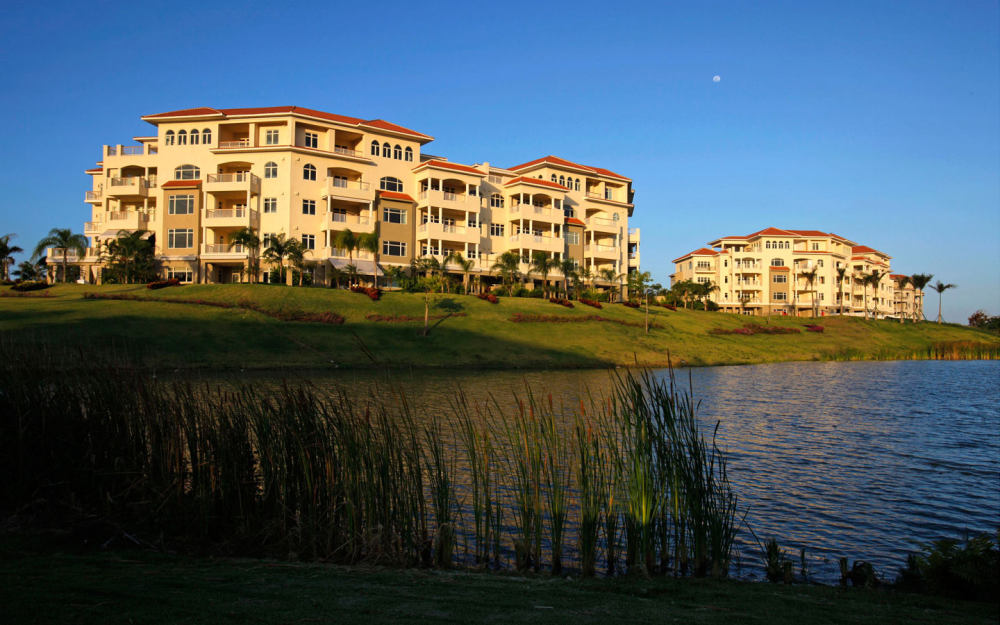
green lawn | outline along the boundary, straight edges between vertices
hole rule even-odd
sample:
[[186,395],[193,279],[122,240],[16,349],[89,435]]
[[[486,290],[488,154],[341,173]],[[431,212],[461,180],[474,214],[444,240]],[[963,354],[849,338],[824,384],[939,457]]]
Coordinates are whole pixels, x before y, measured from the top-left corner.
[[626,623],[656,622],[797,625],[805,623],[996,624],[997,606],[885,591],[727,581],[656,579],[585,580],[478,573],[335,566],[256,560],[233,560],[164,555],[140,551],[97,552],[53,548],[51,542],[0,535],[0,598],[4,623],[146,623],[365,623],[378,622],[427,623]]
[[[466,314],[446,319],[427,338],[420,336],[422,322],[387,323],[366,320],[366,314],[423,316],[423,299],[417,294],[387,293],[379,303],[343,290],[256,285],[194,285],[151,291],[142,286],[106,286],[60,285],[47,290],[53,297],[0,297],[0,331],[33,343],[47,343],[80,350],[81,362],[99,350],[129,350],[151,367],[190,368],[366,367],[371,366],[521,368],[602,367],[621,365],[665,365],[670,354],[675,363],[702,365],[826,359],[847,356],[855,358],[903,358],[926,352],[931,345],[956,341],[970,341],[988,345],[995,355],[1000,349],[1000,336],[955,325],[915,324],[847,318],[823,318],[824,334],[805,332],[790,335],[714,336],[707,333],[711,328],[737,328],[750,320],[736,315],[652,308],[649,316],[656,327],[647,336],[642,329],[643,312],[614,304],[599,310],[577,303],[572,310],[540,300],[503,297],[497,306],[470,296],[443,296]],[[335,312],[347,319],[343,325],[283,321],[246,309],[162,303],[177,298],[233,303],[248,302],[273,312]],[[514,313],[568,317],[596,315],[637,325],[631,326],[595,321],[575,323],[515,323],[509,320]],[[158,301],[84,300],[84,292],[129,294]],[[800,328],[813,320],[775,317],[752,321]]]

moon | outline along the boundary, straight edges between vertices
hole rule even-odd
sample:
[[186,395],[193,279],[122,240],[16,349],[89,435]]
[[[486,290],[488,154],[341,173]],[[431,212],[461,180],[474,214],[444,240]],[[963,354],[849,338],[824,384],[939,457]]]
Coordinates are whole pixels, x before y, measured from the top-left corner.
[[714,75],[712,79],[713,82],[717,83],[721,81],[721,76],[719,75]]

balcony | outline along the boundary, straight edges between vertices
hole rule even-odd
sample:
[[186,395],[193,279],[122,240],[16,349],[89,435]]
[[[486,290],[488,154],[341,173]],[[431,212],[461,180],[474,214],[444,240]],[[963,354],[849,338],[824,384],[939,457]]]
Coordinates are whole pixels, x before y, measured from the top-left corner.
[[515,218],[529,220],[537,220],[549,222],[563,223],[565,217],[563,211],[548,207],[541,207],[526,203],[524,204],[512,203],[508,210],[510,218]]
[[437,190],[425,190],[419,191],[418,200],[418,206],[423,207],[437,207],[455,210],[473,212],[478,212],[480,205],[480,200],[479,196],[455,193]]
[[216,149],[246,149],[252,147],[252,143],[249,137],[239,138],[240,139],[219,141]]
[[217,260],[230,259],[234,260],[243,259],[247,257],[247,251],[242,245],[222,244],[203,244],[202,257],[206,259],[219,259]]
[[597,217],[591,217],[586,220],[587,225],[590,230],[598,231],[608,233],[617,234],[620,230],[620,222],[612,219]]
[[204,188],[206,192],[235,192],[242,193],[259,194],[261,182],[259,177],[249,172],[236,172],[232,173],[226,173],[208,174],[206,180]]
[[120,197],[146,197],[148,194],[148,189],[156,184],[146,178],[138,176],[129,177],[111,178],[109,184],[107,191],[109,196]]
[[89,222],[85,222],[84,227],[84,233],[89,235],[98,234],[102,231],[102,226],[101,222],[91,221]]
[[446,224],[431,222],[421,224],[417,226],[417,240],[428,239],[468,243],[479,243],[480,239],[480,233],[478,227],[470,227],[452,224]]
[[615,246],[604,245],[600,244],[589,244],[585,246],[585,255],[596,258],[617,259],[619,256],[619,248]]
[[347,250],[334,247],[325,247],[323,248],[317,248],[314,253],[318,257],[325,257],[348,259],[353,258],[354,261],[364,260],[371,261],[374,257],[372,253],[367,251],[354,250],[350,255]]
[[620,205],[628,205],[628,202],[610,197],[600,193],[587,192],[586,197],[588,200],[613,203]]
[[102,203],[102,191],[87,191],[85,194],[85,202],[92,203]]
[[563,238],[525,233],[511,235],[509,239],[512,246],[525,249],[550,252],[563,253],[565,250],[565,243]]
[[[82,256],[75,250],[65,250],[65,259],[67,263],[79,262],[82,260],[95,260],[99,258],[100,254],[97,248],[86,247]],[[50,247],[45,250],[47,264],[60,264],[63,260],[63,249]]]
[[135,230],[146,229],[151,215],[137,211],[118,211],[108,213],[108,218],[104,225],[105,230],[116,232],[120,230]]
[[374,201],[374,192],[371,188],[369,183],[361,180],[347,180],[343,178],[333,177],[326,178],[326,186],[324,190],[324,197],[329,197],[351,201],[366,203]]
[[629,241],[633,243],[640,243],[640,228],[630,228],[628,232]]
[[640,256],[639,252],[631,252],[628,256],[628,265],[631,267],[638,267],[640,263]]
[[214,209],[205,211],[205,221],[204,225],[208,227],[253,227],[259,222],[259,215],[258,211],[244,207],[235,207],[227,209]]
[[369,233],[373,232],[373,225],[368,215],[359,215],[347,213],[335,212],[327,212],[324,222],[324,228],[328,230],[345,230],[349,229],[353,232],[358,233]]

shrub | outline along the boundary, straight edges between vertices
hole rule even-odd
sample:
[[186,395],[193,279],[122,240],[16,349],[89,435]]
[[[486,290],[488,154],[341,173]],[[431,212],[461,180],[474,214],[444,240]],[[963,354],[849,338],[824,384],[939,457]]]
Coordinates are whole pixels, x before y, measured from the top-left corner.
[[733,329],[715,328],[709,331],[709,334],[716,335],[746,335],[767,334],[771,335],[778,334],[792,334],[801,332],[798,328],[794,328],[777,326],[766,326],[749,323],[740,328]]
[[360,293],[366,294],[371,300],[375,301],[379,301],[381,294],[381,290],[376,288],[360,286],[361,285],[353,285],[349,288],[351,292]]
[[549,299],[550,303],[557,304],[561,305],[568,308],[573,308],[574,306],[572,302],[566,299],[559,298],[555,297],[550,297]]
[[667,309],[672,311],[676,311],[677,309],[678,308],[674,305],[670,304],[663,304],[663,307]]
[[820,333],[824,332],[824,327],[822,326],[810,324],[805,326],[805,327],[807,331]]
[[640,308],[640,304],[636,302],[628,301],[622,301],[621,303],[625,306],[629,307],[630,308],[636,309]]
[[11,287],[11,290],[21,292],[33,291],[45,289],[51,285],[44,281],[24,281],[18,283]]
[[954,539],[942,539],[925,546],[921,554],[911,554],[908,558],[906,568],[900,570],[896,585],[905,590],[946,596],[954,598],[985,601],[994,600],[1000,593],[1000,535],[995,542],[989,534],[984,533],[967,539],[964,545]]
[[495,304],[499,302],[497,295],[495,295],[493,291],[489,293],[483,293],[477,294],[478,298],[489,302]]
[[147,284],[147,289],[156,290],[168,287],[174,287],[182,285],[179,280],[175,278],[165,280],[161,281],[157,281],[151,282]]
[[603,307],[600,302],[590,299],[580,298],[579,301],[584,304],[598,309],[602,309]]

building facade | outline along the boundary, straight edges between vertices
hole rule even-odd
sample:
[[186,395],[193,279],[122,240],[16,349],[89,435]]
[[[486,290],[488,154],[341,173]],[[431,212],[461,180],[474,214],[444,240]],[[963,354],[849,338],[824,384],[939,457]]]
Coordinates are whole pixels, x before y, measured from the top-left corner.
[[[916,293],[910,284],[900,289],[900,276],[891,274],[889,255],[835,234],[812,230],[790,230],[768,228],[745,236],[727,236],[709,242],[709,248],[701,248],[673,260],[675,271],[670,277],[672,285],[682,281],[708,283],[715,287],[712,297],[723,311],[756,315],[780,314],[798,316],[844,314],[877,318],[895,317],[904,312],[913,315]],[[862,278],[876,272],[883,276],[877,285],[867,284]]]
[[[531,255],[538,250],[558,260],[568,258],[596,273],[608,267],[619,275],[638,268],[639,232],[627,226],[634,209],[632,180],[614,172],[549,156],[504,169],[485,162],[466,166],[422,151],[433,137],[383,120],[364,120],[298,107],[237,109],[195,108],[141,117],[155,128],[155,133],[134,138],[138,145],[105,145],[98,166],[87,171],[93,182],[85,197],[93,212],[83,231],[92,244],[83,257],[72,257],[87,282],[101,282],[101,246],[124,230],[154,232],[157,265],[162,277],[202,283],[246,281],[248,274],[248,251],[230,241],[234,232],[250,227],[264,238],[280,234],[300,240],[306,249],[306,267],[318,282],[329,283],[332,269],[353,264],[363,276],[372,276],[388,265],[406,266],[417,257],[432,256],[443,262],[453,251],[474,262],[472,272],[487,275],[499,255],[513,249],[522,257],[521,272],[528,276]],[[334,244],[338,231],[371,232],[379,229],[379,254],[337,249]]]

